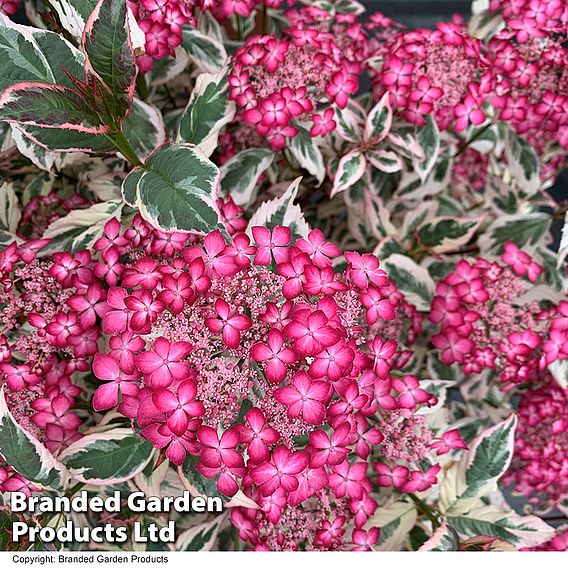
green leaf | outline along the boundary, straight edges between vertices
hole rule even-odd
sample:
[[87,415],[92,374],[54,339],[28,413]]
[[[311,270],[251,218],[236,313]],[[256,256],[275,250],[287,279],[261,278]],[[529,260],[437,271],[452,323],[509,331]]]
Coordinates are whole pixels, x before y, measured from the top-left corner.
[[44,128],[55,128],[67,130],[74,130],[88,134],[103,134],[108,132],[109,128],[85,100],[74,91],[66,87],[41,83],[19,83],[6,88],[0,97],[0,120],[25,126],[38,126]]
[[145,172],[142,168],[137,168],[132,170],[124,180],[121,189],[123,200],[125,203],[134,208],[138,207],[136,204],[137,198],[137,186],[140,179]]
[[81,40],[85,24],[96,5],[96,0],[49,0],[49,5],[57,14],[61,26],[71,34],[77,40]]
[[561,233],[561,239],[557,256],[557,267],[560,268],[565,261],[568,255],[568,211],[565,216],[564,221],[563,227]]
[[459,463],[447,472],[447,476],[442,485],[440,500],[441,508],[449,515],[453,515],[468,511],[482,496],[495,489],[498,481],[508,468],[514,453],[514,436],[517,420],[515,415],[511,415],[508,419],[487,429],[477,436],[471,444],[469,450]]
[[535,151],[525,138],[519,135],[513,129],[508,129],[506,137],[505,152],[509,168],[514,177],[517,182],[519,189],[527,196],[531,196],[538,192],[540,185],[540,175],[538,159]]
[[175,57],[165,57],[159,60],[153,62],[152,70],[145,75],[147,83],[152,86],[164,85],[177,77],[183,73],[189,64],[189,56],[182,46],[178,46],[175,50]]
[[440,134],[436,123],[431,114],[426,117],[426,125],[418,128],[417,135],[417,140],[423,151],[425,158],[419,162],[415,162],[415,168],[422,181],[425,181],[437,162],[440,149]]
[[38,168],[47,172],[51,171],[56,160],[57,154],[46,149],[32,141],[20,130],[16,124],[10,124],[12,139],[15,143],[20,153],[31,161]]
[[504,251],[504,243],[509,240],[530,253],[533,250],[539,245],[545,245],[544,241],[549,229],[551,222],[551,216],[547,213],[534,211],[530,213],[510,215],[503,215],[499,217],[489,225],[479,239],[479,244],[481,252],[485,254],[501,255]]
[[555,533],[553,528],[536,516],[531,515],[523,516],[512,511],[502,510],[494,505],[480,503],[466,514],[448,517],[448,521],[455,530],[465,538],[483,535],[484,536],[497,537],[504,541],[514,545],[518,549],[535,547],[552,539]]
[[95,8],[87,20],[83,36],[83,48],[87,56],[86,69],[92,72],[103,84],[110,117],[119,119],[123,118],[130,112],[134,95],[136,80],[136,68],[134,62],[134,55],[130,44],[127,25],[127,19],[126,0],[99,0]]
[[331,198],[340,193],[350,188],[362,177],[365,172],[366,166],[366,160],[363,153],[359,150],[353,150],[340,159],[334,181],[333,187],[330,196]]
[[431,538],[422,545],[418,550],[421,552],[434,552],[457,551],[458,537],[455,530],[447,521],[443,521],[433,534]]
[[414,503],[401,500],[387,502],[379,507],[376,512],[369,520],[369,526],[375,526],[380,527],[380,536],[378,544],[375,548],[380,551],[387,551],[400,550],[403,544],[407,539],[409,533],[415,524],[417,517],[417,512]]
[[6,231],[15,235],[21,218],[21,212],[17,196],[13,188],[12,183],[4,182],[0,187],[0,230]]
[[111,485],[128,480],[140,473],[151,459],[155,448],[149,441],[136,437],[130,428],[116,428],[105,432],[89,434],[72,444],[62,452],[60,458],[66,466],[75,480],[93,485]]
[[64,72],[65,70],[75,77],[82,78],[83,74],[84,55],[57,33],[51,32],[17,24],[11,21],[8,17],[0,13],[0,91],[14,84],[24,82],[34,82],[63,85],[72,88],[74,84]]
[[544,270],[544,281],[552,287],[554,291],[561,293],[568,288],[568,276],[562,266],[557,266],[557,261],[558,255],[548,248],[542,247],[536,249],[536,260],[540,263]]
[[397,195],[401,196],[406,200],[422,200],[427,196],[439,194],[445,190],[450,185],[453,160],[450,155],[446,154],[438,157],[436,162],[433,167],[426,180],[422,180],[418,174],[410,174],[409,179],[412,180],[415,176],[415,183],[407,183],[405,187],[401,187],[397,192]]
[[274,158],[274,153],[271,149],[255,148],[241,151],[224,164],[221,168],[221,186],[224,193],[231,196],[236,204],[243,207],[248,207],[255,201],[257,192],[257,184],[260,177],[270,166]]
[[548,369],[560,387],[564,389],[568,389],[568,358],[563,360],[558,360],[548,365]]
[[434,283],[428,272],[424,267],[420,266],[409,257],[399,254],[393,254],[383,262],[383,266],[387,272],[389,277],[394,281],[399,291],[403,293],[407,301],[415,305],[419,311],[429,311],[434,293]]
[[403,163],[399,156],[395,152],[378,149],[373,149],[366,152],[365,155],[366,159],[371,163],[371,165],[383,172],[388,173],[395,173],[400,171],[403,167]]
[[272,229],[277,226],[285,226],[289,227],[295,237],[306,237],[311,229],[305,220],[300,207],[294,204],[299,188],[301,176],[291,183],[281,197],[262,203],[258,208],[251,218],[248,225],[247,232],[251,237],[251,228],[254,226],[263,226]]
[[205,234],[221,226],[216,202],[221,171],[196,147],[191,145],[171,144],[160,148],[150,156],[145,167],[146,171],[140,176],[137,185],[137,196],[136,203],[143,218],[155,227],[168,231],[174,230]]
[[179,551],[208,551],[212,549],[216,539],[223,519],[221,518],[215,518],[214,520],[196,525],[182,532],[178,537],[175,544],[175,549]]
[[374,144],[379,144],[387,135],[391,128],[393,117],[393,112],[390,106],[389,101],[390,94],[387,91],[383,96],[379,102],[372,108],[367,117],[364,130],[364,138],[366,142]]
[[364,109],[353,102],[355,101],[350,101],[347,107],[343,109],[335,109],[335,113],[334,117],[337,124],[337,134],[346,141],[354,143],[360,142],[363,135],[363,131],[365,119],[365,114]]
[[3,386],[0,390],[0,454],[8,465],[35,485],[46,489],[61,490],[65,482],[65,469],[41,443],[19,425],[14,419],[7,406]]
[[306,170],[317,179],[318,183],[321,184],[325,177],[326,173],[324,161],[322,153],[317,144],[315,139],[310,136],[308,131],[302,126],[296,123],[295,126],[298,131],[297,135],[288,139],[288,148],[301,167]]
[[46,172],[42,172],[30,181],[25,188],[22,197],[22,203],[25,207],[32,199],[42,196],[46,196],[52,191],[55,180],[54,174]]
[[202,74],[198,76],[188,104],[182,115],[179,125],[178,141],[197,145],[207,156],[211,155],[217,146],[217,142],[220,131],[227,124],[233,120],[235,113],[235,103],[228,99],[228,86],[226,70],[215,74]]
[[51,239],[49,245],[44,249],[52,252],[65,250],[72,252],[88,248],[102,235],[106,223],[112,218],[120,219],[123,203],[117,200],[94,204],[86,209],[75,209],[65,216],[51,223],[44,233],[43,238]]
[[460,377],[460,373],[455,365],[448,366],[441,361],[437,352],[429,351],[427,357],[428,357],[427,362],[428,375],[432,378],[448,381],[457,381]]
[[88,153],[97,152],[103,153],[113,150],[114,147],[105,135],[100,135],[90,134],[73,130],[35,127],[33,126],[13,125],[13,127],[19,130],[25,138],[35,143],[48,150],[56,152],[84,152]]
[[166,138],[166,128],[160,110],[156,107],[134,98],[131,112],[122,123],[122,131],[132,147],[138,156],[144,159],[153,151],[164,143]]
[[437,254],[457,250],[461,246],[466,244],[470,240],[482,219],[473,220],[465,217],[460,218],[448,217],[436,217],[423,224],[418,228],[417,235],[419,240],[422,245]]
[[221,42],[200,32],[193,28],[186,26],[183,30],[183,38],[182,45],[187,52],[191,60],[202,72],[209,73],[215,73],[221,71],[226,64],[228,60],[227,52]]

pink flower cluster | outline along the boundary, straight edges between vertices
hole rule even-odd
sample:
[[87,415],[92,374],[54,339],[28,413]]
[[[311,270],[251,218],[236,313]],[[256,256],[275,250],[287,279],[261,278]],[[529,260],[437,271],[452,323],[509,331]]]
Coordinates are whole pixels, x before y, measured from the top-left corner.
[[21,0],[0,0],[0,12],[9,16],[16,14],[21,4]]
[[[233,222],[229,242],[217,230],[200,239],[180,233],[163,233],[150,227],[138,214],[124,233],[113,219],[95,245],[101,259],[93,265],[99,280],[96,295],[83,287],[70,315],[73,321],[53,336],[71,340],[78,325],[83,336],[95,317],[108,338],[109,352],[94,354],[93,374],[104,383],[94,392],[93,407],[100,412],[114,408],[133,421],[137,430],[177,466],[193,455],[198,473],[215,481],[220,492],[230,497],[241,490],[259,504],[260,510],[236,508],[231,517],[242,539],[259,549],[294,549],[299,546],[318,549],[368,549],[378,541],[379,530],[362,528],[378,506],[370,495],[373,476],[380,487],[392,487],[405,492],[424,491],[436,483],[439,468],[427,458],[465,446],[456,430],[434,439],[417,408],[437,402],[416,377],[401,371],[408,358],[394,340],[377,336],[367,342],[366,327],[395,317],[395,307],[388,298],[389,281],[374,254],[345,253],[348,269],[336,274],[331,261],[342,253],[317,230],[293,242],[290,228],[251,227],[252,241],[243,231],[235,204],[225,214]],[[347,537],[345,527],[353,520],[356,529]]]
[[568,550],[568,528],[560,529],[556,536],[548,542],[538,547],[530,550],[543,551],[554,551],[559,552]]
[[[565,44],[566,32],[563,39],[536,33],[531,29],[530,34],[520,42],[519,34],[507,28],[492,38],[487,45],[487,56],[491,63],[494,85],[490,101],[497,110],[499,119],[508,122],[520,134],[524,136],[539,154],[543,154],[551,142],[557,142],[568,150],[568,67],[565,63],[568,59],[568,49]],[[547,4],[554,3],[534,2],[545,9]],[[519,22],[527,23],[530,19],[526,18]]]
[[16,472],[11,467],[6,465],[0,457],[0,492],[22,492],[29,496],[33,492],[39,491],[39,489],[37,488],[26,479]]
[[441,326],[441,332],[431,338],[434,346],[439,349],[440,357],[445,365],[456,363],[462,365],[466,374],[475,373],[488,369],[498,375],[505,391],[517,384],[540,380],[545,373],[543,368],[556,361],[568,358],[568,301],[549,310],[541,308],[538,302],[520,302],[519,300],[529,289],[525,278],[534,283],[542,271],[541,267],[515,245],[507,241],[502,259],[504,265],[479,259],[474,264],[461,259],[454,271],[438,283],[429,318],[432,322]]
[[136,61],[139,68],[145,74],[152,69],[154,60],[159,60],[169,55],[175,57],[175,50],[182,42],[182,26],[195,23],[193,11],[198,3],[193,0],[144,0],[130,1],[128,3],[140,28],[145,34],[145,54],[138,57]]
[[517,41],[522,42],[526,41],[530,38],[542,38],[554,34],[565,34],[568,27],[568,6],[564,0],[490,0],[489,10],[493,12],[500,12],[508,27],[515,32]]
[[19,247],[15,243],[0,252],[0,280],[2,287],[3,308],[0,317],[0,383],[4,389],[8,407],[19,424],[43,442],[49,450],[56,453],[80,437],[78,430],[82,422],[74,411],[75,401],[82,391],[73,381],[75,373],[88,371],[90,366],[86,359],[96,353],[99,330],[94,325],[96,317],[94,305],[92,314],[78,312],[79,305],[87,305],[83,298],[91,298],[95,277],[90,267],[90,255],[86,253],[78,254],[74,260],[68,253],[57,253],[50,259],[36,259],[36,253],[47,241],[28,241]]
[[315,28],[289,28],[284,38],[280,39],[270,35],[250,37],[237,51],[233,68],[229,76],[230,97],[237,102],[241,118],[247,123],[254,126],[258,134],[268,139],[274,149],[282,149],[286,144],[286,138],[297,136],[298,130],[294,125],[294,121],[311,121],[310,136],[324,135],[336,128],[333,109],[328,107],[323,114],[318,114],[319,106],[333,104],[343,109],[347,103],[347,96],[357,91],[360,65],[350,61],[344,56],[340,47],[335,43],[333,35]]
[[267,8],[279,9],[285,0],[202,0],[203,9],[209,9],[219,21],[223,21],[233,15],[244,18],[250,17],[256,8],[263,5]]
[[528,498],[530,503],[537,506],[541,511],[550,510],[563,501],[566,507],[565,499],[568,492],[568,390],[562,389],[550,377],[547,382],[535,389],[530,389],[523,393],[517,411],[519,421],[516,432],[514,456],[510,467],[503,479],[504,483]]
[[470,124],[479,125],[485,120],[483,105],[491,91],[491,77],[488,62],[482,54],[482,45],[480,41],[469,36],[463,23],[457,22],[438,23],[435,30],[421,29],[398,33],[391,42],[381,46],[380,51],[385,61],[378,71],[371,72],[375,97],[379,98],[388,92],[394,109],[398,110],[407,121],[420,125],[425,124],[426,115],[433,114],[440,128],[445,129],[453,125],[457,131],[463,130]]
[[342,54],[350,63],[363,66],[368,56],[368,49],[369,39],[366,28],[373,25],[359,22],[356,14],[345,14],[333,13],[313,5],[309,6],[295,7],[284,12],[294,29],[316,29],[323,33],[331,34],[336,45],[340,47]]
[[46,195],[41,195],[31,198],[24,208],[18,228],[18,235],[23,238],[32,239],[40,239],[50,224],[72,211],[86,206],[89,202],[76,192],[66,199],[64,199],[58,196],[54,190]]

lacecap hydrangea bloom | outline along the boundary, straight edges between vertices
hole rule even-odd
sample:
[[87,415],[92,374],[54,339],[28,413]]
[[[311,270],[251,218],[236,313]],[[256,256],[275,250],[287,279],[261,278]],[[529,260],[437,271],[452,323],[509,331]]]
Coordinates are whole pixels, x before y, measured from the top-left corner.
[[199,238],[180,233],[156,231],[138,215],[124,232],[113,219],[94,246],[100,257],[93,269],[107,298],[99,305],[99,295],[76,305],[77,328],[68,329],[67,340],[84,333],[80,319],[100,307],[98,321],[110,348],[93,356],[93,372],[101,382],[93,397],[93,407],[98,413],[115,409],[131,421],[135,431],[148,440],[175,466],[191,459],[200,475],[215,480],[219,492],[229,498],[241,492],[259,504],[259,509],[235,508],[230,516],[242,539],[256,549],[368,549],[378,541],[379,528],[363,528],[378,506],[371,493],[373,484],[409,493],[424,491],[436,484],[440,467],[430,458],[466,446],[455,429],[436,439],[417,410],[437,402],[416,377],[402,371],[409,357],[396,341],[378,334],[378,322],[394,321],[403,305],[391,289],[392,301],[388,299],[389,280],[373,254],[345,253],[347,270],[336,273],[332,262],[343,253],[317,230],[293,242],[289,227],[251,227],[248,234],[237,230],[229,237],[218,230]]

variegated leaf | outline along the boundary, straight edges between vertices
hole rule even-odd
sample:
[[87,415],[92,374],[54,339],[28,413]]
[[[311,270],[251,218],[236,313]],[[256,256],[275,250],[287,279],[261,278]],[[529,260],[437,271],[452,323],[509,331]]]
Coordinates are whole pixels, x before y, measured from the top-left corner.
[[365,113],[363,109],[356,106],[352,100],[350,105],[343,109],[336,109],[334,117],[337,125],[336,130],[340,137],[349,142],[356,143],[360,142],[362,138],[365,120]]
[[126,0],[99,0],[87,21],[84,29],[82,43],[84,51],[87,55],[86,68],[100,80],[108,94],[106,100],[110,115],[119,119],[125,117],[131,110],[136,83],[136,70],[133,53],[128,32]]
[[21,218],[21,210],[19,205],[18,198],[14,190],[12,183],[4,182],[0,187],[0,230],[6,231],[10,233],[15,234],[17,230],[19,222]]
[[397,287],[404,295],[407,301],[415,305],[419,311],[429,311],[434,294],[435,285],[426,268],[420,266],[413,260],[409,257],[399,254],[392,254],[389,258],[384,261],[383,266],[387,272],[389,277],[394,281]]
[[[220,226],[219,214],[217,204],[220,171],[195,145],[169,144],[158,149],[147,160],[145,170],[139,178],[136,185],[136,204],[143,218],[155,227],[168,231],[174,230],[202,234],[208,233]],[[139,170],[134,170],[124,182],[128,185],[130,176],[139,176]]]
[[538,159],[535,151],[525,138],[519,135],[513,130],[510,127],[507,131],[505,147],[505,154],[508,166],[515,179],[520,190],[527,196],[531,196],[538,192],[540,185],[540,175]]
[[395,152],[379,149],[372,149],[365,152],[365,157],[372,166],[385,173],[395,173],[400,171],[403,167],[403,163],[400,157]]
[[551,222],[551,214],[544,212],[535,211],[530,213],[507,215],[501,215],[487,227],[479,239],[479,244],[482,254],[501,255],[504,250],[504,242],[510,241],[529,253],[536,249],[540,245],[545,245]]
[[27,158],[37,167],[45,171],[51,171],[57,157],[56,153],[47,150],[43,147],[33,142],[14,124],[10,125],[12,137],[20,153]]
[[109,128],[87,102],[74,91],[66,87],[51,84],[37,83],[18,83],[5,89],[0,98],[0,120],[25,126],[69,130],[74,130],[87,134],[103,134],[108,132]]
[[417,228],[417,237],[422,245],[434,253],[438,254],[455,250],[469,241],[482,221],[482,218],[473,219],[464,217],[436,217],[428,220]]
[[274,158],[274,153],[271,149],[257,148],[254,148],[241,151],[221,166],[221,186],[224,193],[231,196],[234,202],[238,205],[243,207],[247,207],[253,203],[256,198],[256,191],[259,178],[270,166]]
[[415,159],[415,168],[422,181],[425,181],[437,162],[441,144],[440,139],[440,134],[436,123],[431,114],[426,117],[426,125],[419,127],[417,133],[417,140],[423,151],[424,155],[424,159],[419,161]]
[[166,128],[160,110],[156,107],[138,99],[134,99],[131,112],[122,123],[122,131],[136,153],[140,158],[144,159],[159,146],[163,145],[166,139]]
[[180,142],[195,144],[201,149],[206,156],[210,156],[216,148],[219,134],[222,128],[234,119],[235,111],[235,102],[228,100],[228,86],[226,69],[214,74],[206,73],[198,76],[188,104],[181,117],[179,124],[179,133],[176,139]]
[[123,203],[117,200],[94,204],[87,209],[75,209],[65,216],[51,223],[44,233],[43,238],[51,239],[49,245],[42,250],[52,252],[65,250],[73,252],[90,247],[102,234],[105,225],[112,217],[120,219]]
[[568,255],[568,211],[565,216],[564,223],[561,234],[561,239],[557,256],[557,267],[560,268],[566,259]]
[[389,101],[390,93],[386,92],[379,102],[371,109],[366,119],[364,131],[364,138],[366,142],[376,144],[380,143],[387,135],[391,128],[393,117],[393,113]]
[[277,226],[288,226],[296,237],[306,237],[311,229],[305,220],[300,207],[293,203],[297,195],[301,179],[301,177],[292,182],[281,197],[262,203],[250,219],[247,231],[250,237],[250,231],[253,226],[264,226],[269,228],[273,228]]
[[497,482],[507,469],[513,456],[514,444],[514,436],[517,420],[515,415],[511,415],[508,419],[487,429],[474,439],[469,450],[460,461],[447,471],[440,490],[440,506],[442,511],[451,516],[467,512],[480,498],[496,488]]
[[493,536],[513,545],[518,549],[533,548],[550,540],[555,534],[554,528],[535,515],[520,515],[512,511],[503,510],[491,504],[484,504],[480,502],[466,514],[448,516],[448,521],[459,534],[466,538],[480,535]]
[[363,175],[365,171],[367,163],[364,154],[359,150],[353,150],[341,158],[339,162],[330,197],[333,197],[339,193],[345,191],[354,185]]
[[323,181],[326,174],[324,161],[322,153],[315,139],[310,136],[308,131],[303,126],[296,124],[298,131],[297,135],[288,139],[288,148],[301,167],[308,171],[312,175],[316,178],[320,185]]
[[61,453],[60,458],[62,462],[68,469],[73,479],[85,483],[104,486],[116,484],[130,479],[142,471],[152,458],[154,447],[150,442],[134,435],[131,428],[115,428],[108,431],[90,434],[73,443]]
[[453,527],[452,527],[445,519],[434,532],[431,538],[422,545],[418,550],[421,552],[438,552],[453,551],[457,550],[458,536]]
[[375,513],[369,520],[369,525],[380,527],[381,531],[379,541],[375,549],[381,551],[387,551],[400,550],[403,544],[407,539],[409,533],[415,525],[417,518],[417,511],[414,503],[401,500],[388,502],[380,506]]
[[96,5],[96,0],[50,0],[50,5],[57,14],[61,26],[66,30],[77,40],[81,40],[85,24]]
[[192,61],[202,72],[209,73],[215,73],[221,71],[227,63],[228,59],[227,53],[222,43],[216,39],[208,36],[191,27],[185,27],[183,31],[183,40],[182,44]]
[[82,78],[83,74],[84,55],[61,36],[56,33],[17,24],[4,15],[0,13],[0,91],[16,83],[33,82],[56,84],[73,88],[73,83],[65,73],[64,70],[76,77]]
[[193,552],[198,551],[208,551],[212,549],[214,545],[224,518],[224,516],[208,521],[197,524],[182,532],[177,538],[175,545],[175,549],[179,551]]

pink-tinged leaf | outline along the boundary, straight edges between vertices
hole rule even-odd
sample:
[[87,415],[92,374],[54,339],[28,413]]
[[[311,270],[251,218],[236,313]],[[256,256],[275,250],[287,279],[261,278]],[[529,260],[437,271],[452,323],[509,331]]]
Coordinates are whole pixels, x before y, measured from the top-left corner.
[[364,155],[358,150],[354,150],[343,156],[339,162],[337,171],[335,176],[333,188],[330,197],[333,197],[339,193],[345,191],[354,185],[364,174],[367,163]]
[[102,134],[109,131],[109,126],[102,123],[101,119],[81,97],[78,93],[66,87],[41,83],[18,83],[7,88],[0,97],[0,120],[16,124],[46,128],[71,130],[89,134]]
[[83,35],[83,49],[87,57],[85,68],[98,78],[108,93],[107,102],[109,106],[109,113],[120,119],[128,115],[132,107],[136,81],[136,68],[134,62],[134,54],[130,42],[127,25],[127,13],[126,0],[99,0],[96,6],[86,23]]
[[46,150],[56,152],[71,152],[100,153],[112,151],[113,147],[109,140],[103,134],[97,135],[75,131],[19,125],[14,124],[13,127],[17,129],[26,139]]
[[377,144],[383,140],[390,130],[393,118],[393,112],[390,106],[389,101],[390,94],[387,92],[376,105],[372,108],[367,117],[364,130],[364,137],[365,141]]

